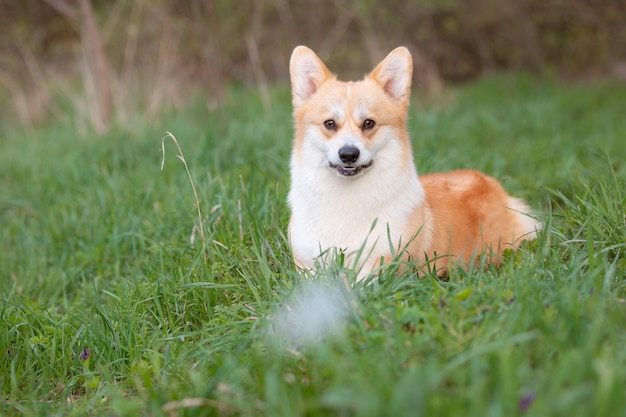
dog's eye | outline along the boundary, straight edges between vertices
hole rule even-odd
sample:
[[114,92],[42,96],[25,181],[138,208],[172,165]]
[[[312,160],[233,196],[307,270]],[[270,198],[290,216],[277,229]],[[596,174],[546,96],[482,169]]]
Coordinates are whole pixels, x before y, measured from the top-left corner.
[[336,122],[334,120],[330,119],[325,121],[324,120],[323,126],[328,130],[336,130],[337,128]]
[[362,130],[369,130],[373,129],[376,124],[374,120],[370,119],[365,119],[362,125]]

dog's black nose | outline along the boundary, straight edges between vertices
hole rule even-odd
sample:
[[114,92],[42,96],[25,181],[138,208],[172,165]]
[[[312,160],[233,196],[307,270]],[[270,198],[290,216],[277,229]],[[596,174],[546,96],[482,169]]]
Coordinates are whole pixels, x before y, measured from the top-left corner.
[[348,145],[340,148],[338,152],[339,157],[342,162],[347,163],[354,163],[358,160],[360,153],[358,148],[354,146]]

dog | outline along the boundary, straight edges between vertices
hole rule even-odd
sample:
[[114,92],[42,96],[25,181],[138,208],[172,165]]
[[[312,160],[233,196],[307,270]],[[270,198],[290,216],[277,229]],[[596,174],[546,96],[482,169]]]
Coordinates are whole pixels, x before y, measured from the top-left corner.
[[343,256],[345,265],[357,271],[357,281],[364,279],[398,257],[414,261],[420,272],[435,271],[441,277],[454,267],[469,268],[479,256],[487,254],[490,263],[500,263],[504,249],[516,249],[522,241],[536,237],[541,223],[527,214],[531,211],[524,201],[508,195],[496,179],[474,170],[462,170],[418,176],[414,163],[410,140],[406,125],[413,69],[412,56],[406,47],[397,47],[360,82],[340,82],[312,50],[298,45],[293,52],[289,63],[295,131],[295,137],[290,160],[291,183],[287,201],[291,211],[288,236],[296,265],[301,269],[315,271],[318,265],[328,265],[337,254]]

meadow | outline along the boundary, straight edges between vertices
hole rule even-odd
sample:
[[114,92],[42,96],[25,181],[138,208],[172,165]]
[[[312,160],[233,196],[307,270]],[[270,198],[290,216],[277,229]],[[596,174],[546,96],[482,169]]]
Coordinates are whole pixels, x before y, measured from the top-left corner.
[[414,97],[409,124],[418,173],[474,167],[500,179],[509,192],[530,202],[545,225],[538,239],[508,256],[502,267],[452,272],[446,281],[428,275],[417,278],[409,269],[395,277],[390,271],[368,285],[353,283],[354,275],[340,261],[314,277],[298,273],[291,259],[286,234],[289,213],[286,198],[292,126],[289,89],[282,85],[271,88],[269,107],[254,90],[232,87],[220,108],[209,110],[201,98],[192,99],[183,111],[169,111],[156,121],[129,119],[99,136],[79,127],[72,119],[52,121],[30,132],[3,127],[0,150],[0,415],[242,416],[626,416],[626,116],[626,85],[606,80],[573,85],[522,76],[498,76],[455,88],[437,100]]

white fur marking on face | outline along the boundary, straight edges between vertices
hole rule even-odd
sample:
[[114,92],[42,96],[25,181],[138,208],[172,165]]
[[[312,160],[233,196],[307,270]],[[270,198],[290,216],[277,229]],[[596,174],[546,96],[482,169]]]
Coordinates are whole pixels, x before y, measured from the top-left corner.
[[345,118],[343,109],[339,106],[335,107],[331,110],[331,118],[337,122],[337,123],[342,124]]
[[368,114],[367,110],[361,107],[360,106],[357,110],[356,108],[355,115],[354,113],[355,120],[360,120],[358,121],[365,120],[368,115]]

